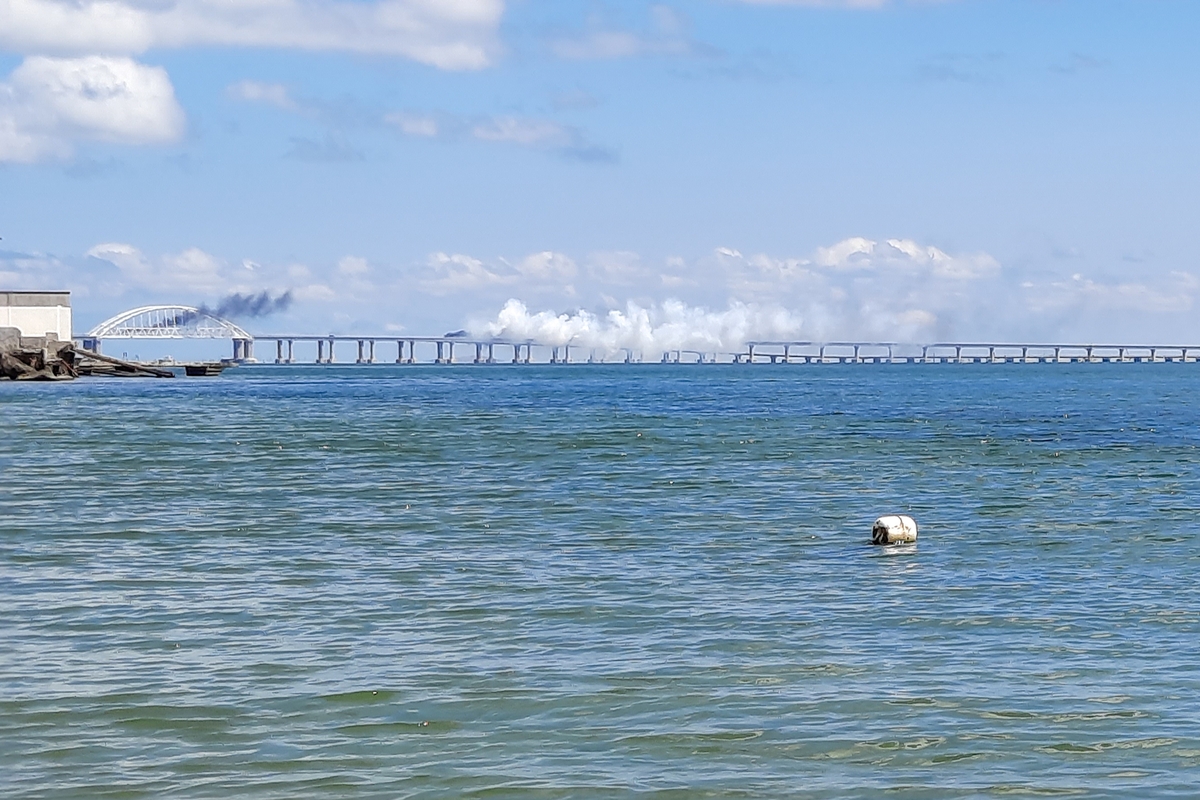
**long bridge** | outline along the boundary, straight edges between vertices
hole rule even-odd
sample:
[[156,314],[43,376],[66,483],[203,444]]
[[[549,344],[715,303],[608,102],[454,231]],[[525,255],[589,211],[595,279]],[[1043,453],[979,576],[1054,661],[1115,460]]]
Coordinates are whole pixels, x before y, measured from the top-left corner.
[[[449,336],[408,336],[256,334],[256,342],[275,342],[274,364],[297,364],[296,343],[315,344],[315,356],[310,363],[328,364],[341,363],[370,364],[392,361],[382,355],[380,342],[389,346],[388,355],[395,354],[394,363],[551,364],[584,363],[815,364],[952,363],[1084,363],[1197,362],[1200,358],[1200,345],[1039,344],[960,342],[921,344],[886,342],[751,341],[740,351],[719,351],[684,348],[650,352],[638,347],[601,348],[585,343],[555,344],[535,341]],[[350,356],[339,362],[335,351],[338,344],[354,346]],[[418,345],[422,347],[424,358],[418,356]]]
[[[304,345],[313,364],[432,363],[436,364],[625,363],[773,364],[924,363],[1068,363],[1197,362],[1200,358],[1200,345],[1080,344],[945,342],[926,344],[861,341],[752,341],[736,351],[686,348],[648,351],[638,347],[598,347],[582,342],[553,342],[474,337],[461,333],[438,336],[374,335],[254,334],[201,308],[177,305],[160,305],[135,308],[106,320],[80,338],[84,348],[98,352],[104,339],[232,339],[232,362],[256,362],[255,343],[274,342],[274,364],[298,364],[296,344]],[[357,346],[350,357],[337,358],[338,345]]]

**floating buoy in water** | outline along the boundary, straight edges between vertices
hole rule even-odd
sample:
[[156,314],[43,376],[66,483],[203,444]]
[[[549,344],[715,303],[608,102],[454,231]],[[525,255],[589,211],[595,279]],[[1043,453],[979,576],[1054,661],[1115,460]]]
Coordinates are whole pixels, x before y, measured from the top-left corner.
[[872,545],[888,545],[904,543],[915,543],[917,539],[917,524],[914,519],[906,515],[885,515],[876,520],[872,529]]

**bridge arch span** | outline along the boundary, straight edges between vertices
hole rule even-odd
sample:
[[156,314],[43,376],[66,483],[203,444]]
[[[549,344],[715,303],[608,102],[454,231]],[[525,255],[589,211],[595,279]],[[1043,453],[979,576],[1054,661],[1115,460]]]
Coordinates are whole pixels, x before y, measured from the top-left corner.
[[84,347],[98,351],[102,339],[232,339],[235,360],[247,360],[252,358],[253,336],[236,324],[201,308],[183,305],[168,304],[143,306],[122,312],[96,325],[84,337]]

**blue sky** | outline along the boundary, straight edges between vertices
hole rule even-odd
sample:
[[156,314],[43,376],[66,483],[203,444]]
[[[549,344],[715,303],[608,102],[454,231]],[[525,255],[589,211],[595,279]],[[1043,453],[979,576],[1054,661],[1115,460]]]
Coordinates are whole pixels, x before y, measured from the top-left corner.
[[0,0],[0,283],[5,288],[71,288],[79,332],[113,313],[147,302],[215,303],[230,292],[292,291],[293,306],[275,317],[241,321],[253,331],[438,333],[462,327],[507,335],[578,336],[617,345],[627,335],[732,347],[745,338],[1200,342],[1196,311],[1200,280],[1193,242],[1200,184],[1200,5],[1191,2],[991,1],[805,3],[698,0],[676,3],[467,0],[276,0],[272,2]]

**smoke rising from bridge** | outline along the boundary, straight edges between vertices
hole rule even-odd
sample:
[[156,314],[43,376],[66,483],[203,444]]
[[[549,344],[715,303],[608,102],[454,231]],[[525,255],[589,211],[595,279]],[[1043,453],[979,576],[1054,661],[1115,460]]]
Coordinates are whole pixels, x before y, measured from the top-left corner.
[[531,340],[554,346],[568,345],[589,347],[608,352],[629,348],[646,351],[695,350],[705,352],[740,350],[749,340],[796,339],[802,330],[802,318],[784,309],[732,302],[727,309],[715,311],[673,300],[645,307],[630,302],[624,310],[612,310],[601,316],[582,309],[567,313],[543,312],[531,313],[523,302],[511,298],[492,321],[473,323],[470,327],[472,334],[483,337],[520,341]]

